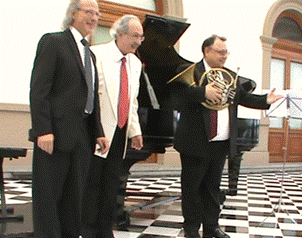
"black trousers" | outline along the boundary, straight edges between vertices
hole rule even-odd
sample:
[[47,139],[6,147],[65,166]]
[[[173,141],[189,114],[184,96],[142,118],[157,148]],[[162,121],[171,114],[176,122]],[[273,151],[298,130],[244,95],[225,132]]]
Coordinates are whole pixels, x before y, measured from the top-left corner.
[[182,211],[184,218],[184,229],[198,231],[202,222],[204,230],[212,230],[217,226],[220,212],[220,185],[222,173],[229,147],[229,141],[220,141],[218,142],[210,142],[210,150],[209,157],[203,158],[205,157],[185,154],[180,154],[182,167],[181,178],[182,200]]
[[78,238],[80,234],[81,222],[82,197],[87,176],[90,165],[92,154],[92,146],[88,135],[87,124],[87,120],[83,118],[83,133],[78,139],[78,143],[72,151],[66,152],[54,149],[53,154],[50,155],[39,148],[36,142],[34,146],[32,182],[33,190],[33,214],[34,236],[38,238]]
[[112,237],[112,230],[115,219],[117,204],[117,195],[120,184],[120,176],[123,159],[123,154],[125,146],[126,126],[121,129],[117,127],[115,131],[108,155],[106,159],[103,159],[99,157],[94,157],[89,173],[89,179],[85,190],[84,201],[84,215],[83,213],[84,221],[87,229],[91,229],[93,235],[86,237],[97,237],[106,238]]

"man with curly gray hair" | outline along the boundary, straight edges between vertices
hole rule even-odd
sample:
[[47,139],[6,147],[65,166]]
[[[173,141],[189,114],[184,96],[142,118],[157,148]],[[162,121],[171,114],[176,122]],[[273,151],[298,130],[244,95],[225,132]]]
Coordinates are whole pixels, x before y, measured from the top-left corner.
[[98,237],[107,238],[113,237],[112,228],[115,219],[117,203],[117,196],[123,159],[126,151],[128,138],[130,138],[131,146],[135,149],[140,150],[143,145],[143,141],[137,112],[138,108],[138,103],[137,98],[139,90],[139,81],[141,73],[142,64],[138,58],[134,53],[144,38],[143,33],[143,28],[138,17],[131,15],[125,15],[116,21],[111,28],[111,33],[114,39],[108,43],[91,47],[96,56],[100,82],[99,89],[101,113],[101,120],[106,136],[110,143],[109,153],[103,154],[96,153],[97,157],[94,162],[94,166],[89,173],[90,179],[88,183],[88,190],[85,196],[87,199],[85,214],[85,221],[97,228]]

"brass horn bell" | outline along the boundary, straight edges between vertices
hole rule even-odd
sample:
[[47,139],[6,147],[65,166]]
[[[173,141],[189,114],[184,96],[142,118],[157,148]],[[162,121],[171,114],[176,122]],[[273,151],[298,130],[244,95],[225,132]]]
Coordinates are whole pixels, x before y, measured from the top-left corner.
[[192,64],[184,70],[175,76],[170,80],[166,83],[168,84],[174,81],[177,82],[179,82],[187,86],[193,86],[195,85],[194,76],[195,64]]
[[222,90],[222,98],[220,103],[219,104],[215,104],[210,101],[211,100],[206,100],[206,102],[202,102],[202,105],[212,110],[220,110],[225,108],[229,106],[230,102],[232,104],[235,97],[237,84],[237,78],[238,74],[237,73],[235,80],[234,78],[230,72],[224,69],[218,68],[214,68],[205,72],[202,76],[200,81],[200,85],[204,80],[207,80],[209,84],[210,83],[214,82],[214,86]]
[[195,64],[192,64],[184,70],[171,79],[167,83],[175,82],[179,82],[189,87],[194,86],[192,87],[200,86],[206,79],[208,83],[215,82],[214,86],[222,90],[222,99],[219,104],[215,104],[208,100],[204,101],[206,102],[201,102],[203,106],[209,109],[214,110],[220,110],[225,108],[229,106],[229,104],[233,102],[236,92],[238,73],[238,71],[235,79],[230,72],[224,69],[220,68],[214,68],[207,71],[203,74],[200,80],[198,86],[195,82],[194,77]]

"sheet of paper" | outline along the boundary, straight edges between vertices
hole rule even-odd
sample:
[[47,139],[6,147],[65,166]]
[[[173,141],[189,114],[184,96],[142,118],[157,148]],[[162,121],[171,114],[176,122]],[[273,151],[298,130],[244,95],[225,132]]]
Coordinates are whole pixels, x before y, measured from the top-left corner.
[[[277,90],[273,93],[278,94],[285,96],[279,100],[271,105],[269,109],[265,111],[265,116],[268,117],[287,117],[288,113],[287,104],[287,98],[288,90]],[[263,94],[267,94],[272,90],[263,90]]]
[[302,119],[302,90],[293,91],[295,90],[293,90],[288,93],[289,101],[289,117],[292,118],[298,119]]
[[105,154],[102,154],[100,150],[100,146],[97,144],[96,143],[96,148],[94,154],[94,155],[104,159],[106,159],[106,157],[108,153],[107,151]]
[[[302,119],[302,90],[276,90],[275,93],[283,95],[285,97],[272,104],[270,108],[270,109],[265,111],[265,115],[268,117],[286,117],[291,118]],[[270,90],[263,90],[264,93],[269,93]]]
[[262,110],[256,109],[247,108],[239,105],[238,108],[238,118],[251,119],[259,119],[260,121],[261,117],[261,114]]

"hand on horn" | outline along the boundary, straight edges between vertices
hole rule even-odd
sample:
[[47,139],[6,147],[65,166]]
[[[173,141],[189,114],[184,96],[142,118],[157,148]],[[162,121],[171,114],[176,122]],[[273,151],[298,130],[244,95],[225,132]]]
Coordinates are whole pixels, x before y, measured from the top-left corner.
[[219,104],[221,103],[222,95],[223,91],[215,86],[215,82],[210,82],[212,83],[207,84],[205,88],[205,95],[206,99],[214,104]]

